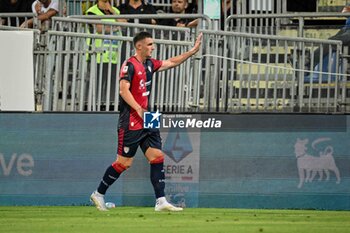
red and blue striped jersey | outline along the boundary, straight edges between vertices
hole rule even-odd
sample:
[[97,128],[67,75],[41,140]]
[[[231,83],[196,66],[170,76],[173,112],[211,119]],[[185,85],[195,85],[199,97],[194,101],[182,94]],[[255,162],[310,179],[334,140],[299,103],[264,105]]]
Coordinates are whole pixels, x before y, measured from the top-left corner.
[[[148,59],[143,63],[137,60],[136,56],[131,56],[128,60],[124,62],[121,68],[120,75],[120,80],[126,80],[130,82],[130,91],[137,103],[144,109],[149,110],[149,98],[152,85],[152,81],[153,73],[157,71],[162,65],[162,61],[158,60],[152,58]],[[119,128],[127,129],[132,130],[138,130],[143,128],[143,120],[137,113],[134,109],[132,109],[120,96],[119,110],[120,108],[119,124]]]

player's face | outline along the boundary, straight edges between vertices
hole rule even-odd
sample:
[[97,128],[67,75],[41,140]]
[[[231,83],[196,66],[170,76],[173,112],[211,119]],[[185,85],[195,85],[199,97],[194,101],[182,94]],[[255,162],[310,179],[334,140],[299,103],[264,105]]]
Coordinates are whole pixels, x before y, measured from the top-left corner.
[[155,48],[154,46],[154,42],[152,38],[145,38],[145,39],[140,42],[142,42],[141,45],[141,53],[144,58],[148,58],[151,57],[152,53]]

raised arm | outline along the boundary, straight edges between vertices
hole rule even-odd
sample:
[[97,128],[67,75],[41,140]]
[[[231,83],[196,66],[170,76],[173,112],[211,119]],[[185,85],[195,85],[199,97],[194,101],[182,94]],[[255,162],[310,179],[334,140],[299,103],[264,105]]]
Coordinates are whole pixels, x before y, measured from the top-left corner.
[[199,34],[196,40],[194,47],[188,51],[184,53],[174,57],[168,58],[170,59],[164,60],[162,61],[162,65],[159,70],[160,71],[166,70],[177,66],[179,65],[198,52],[200,48],[202,41],[202,34],[203,33]]
[[[45,21],[50,19],[58,13],[59,12],[53,9],[49,9],[46,13],[43,13],[37,16],[37,19],[42,22],[41,23],[45,22]],[[34,21],[33,17],[32,19],[30,19],[22,23],[23,24],[19,27],[26,28],[24,27],[33,28]]]

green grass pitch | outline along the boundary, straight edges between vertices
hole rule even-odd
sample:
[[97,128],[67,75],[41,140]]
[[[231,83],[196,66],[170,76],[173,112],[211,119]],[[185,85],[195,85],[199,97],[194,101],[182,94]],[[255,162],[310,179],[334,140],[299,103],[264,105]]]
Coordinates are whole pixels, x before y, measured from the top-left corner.
[[188,208],[181,212],[174,213],[166,212],[154,212],[153,207],[118,207],[106,212],[101,212],[90,206],[22,206],[18,207],[14,206],[0,206],[0,232],[6,233],[15,232],[31,232],[35,233],[56,232],[109,233],[126,233],[130,232],[151,233],[169,233],[174,232],[178,233],[187,232],[195,233],[197,232],[204,233],[237,232],[242,233],[249,232],[304,233],[350,233],[350,211],[325,211],[303,210],[268,210],[201,208]]

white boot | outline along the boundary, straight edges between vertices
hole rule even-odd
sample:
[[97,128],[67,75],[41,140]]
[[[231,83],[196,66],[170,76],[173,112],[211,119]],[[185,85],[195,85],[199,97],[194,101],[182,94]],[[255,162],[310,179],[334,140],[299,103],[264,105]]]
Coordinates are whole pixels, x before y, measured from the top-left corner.
[[96,191],[95,191],[91,194],[90,199],[94,204],[98,210],[103,211],[108,211],[107,207],[106,207],[104,199],[104,195],[101,194]]
[[181,211],[184,209],[180,207],[177,207],[169,203],[165,198],[166,197],[161,197],[156,200],[155,211]]

